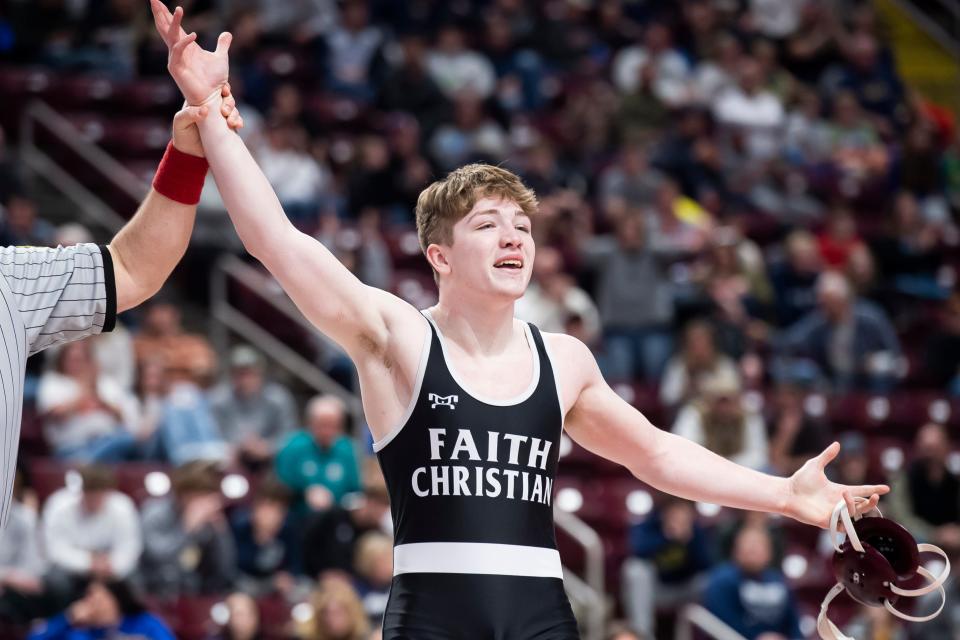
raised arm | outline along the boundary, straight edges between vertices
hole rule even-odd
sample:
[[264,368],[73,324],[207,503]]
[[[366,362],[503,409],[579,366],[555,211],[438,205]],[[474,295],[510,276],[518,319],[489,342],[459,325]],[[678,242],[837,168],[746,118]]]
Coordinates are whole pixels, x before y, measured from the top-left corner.
[[[688,499],[742,509],[782,514],[825,529],[837,500],[846,499],[851,512],[865,512],[876,505],[880,495],[890,491],[886,485],[847,486],[829,482],[823,470],[839,451],[839,443],[834,443],[818,456],[807,461],[799,471],[789,478],[774,477],[736,464],[695,443],[655,427],[638,411],[617,395],[604,380],[589,349],[579,341],[568,336],[550,335],[558,362],[564,363],[561,370],[561,391],[573,399],[565,421],[565,428],[570,437],[590,451],[625,466],[638,478],[659,490]],[[853,506],[853,496],[872,497],[868,502]]]
[[[387,292],[364,285],[317,240],[299,231],[289,222],[271,186],[240,138],[231,132],[223,118],[208,118],[199,124],[205,152],[227,210],[245,248],[268,268],[301,311],[318,329],[341,345],[354,359],[363,354],[383,355],[394,323],[417,322],[416,310]],[[213,110],[220,100],[216,89],[226,82],[228,69],[227,56],[230,34],[221,34],[216,51],[206,52],[194,42],[195,34],[183,35],[179,25],[182,15],[179,7],[172,16],[159,0],[151,0],[156,26],[170,49],[169,70],[190,104],[206,104]]]

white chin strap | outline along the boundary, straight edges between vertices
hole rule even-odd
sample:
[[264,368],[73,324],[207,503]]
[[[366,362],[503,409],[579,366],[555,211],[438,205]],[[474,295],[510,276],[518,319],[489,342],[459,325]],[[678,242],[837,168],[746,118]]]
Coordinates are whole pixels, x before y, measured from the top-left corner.
[[[939,590],[941,597],[941,603],[934,613],[921,617],[906,615],[895,608],[888,600],[884,599],[883,606],[896,617],[913,622],[926,622],[939,615],[945,605],[945,593],[942,585],[950,573],[950,562],[948,556],[938,547],[930,544],[922,543],[917,545],[919,553],[930,552],[939,554],[944,560],[945,565],[940,575],[936,577],[923,567],[918,567],[917,572],[929,580],[928,584],[918,589],[906,590],[894,585],[890,585],[890,590],[899,596],[914,597],[925,595],[935,590]],[[830,537],[836,552],[841,552],[842,536],[846,535],[855,551],[863,553],[864,549],[859,539],[844,500],[840,500],[833,510],[830,523]],[[855,640],[843,634],[827,617],[827,610],[833,599],[845,589],[843,583],[837,583],[823,600],[817,622],[817,631],[822,640]],[[838,520],[842,520],[845,531],[837,531]],[[856,497],[854,501],[865,502],[866,498]],[[879,509],[874,509],[882,518]],[[856,519],[863,517],[859,514]]]

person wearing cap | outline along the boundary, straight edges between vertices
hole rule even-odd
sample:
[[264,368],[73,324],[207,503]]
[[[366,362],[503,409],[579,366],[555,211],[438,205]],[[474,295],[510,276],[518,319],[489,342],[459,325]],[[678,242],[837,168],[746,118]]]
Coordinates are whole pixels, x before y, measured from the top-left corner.
[[233,449],[234,459],[251,468],[260,468],[269,463],[283,439],[295,430],[297,425],[297,415],[294,400],[288,389],[280,384],[266,380],[264,373],[265,362],[262,355],[250,346],[240,345],[232,350],[229,357],[230,369],[230,378],[213,389],[210,395],[211,406],[223,437]]
[[767,433],[762,415],[744,406],[739,379],[735,373],[727,371],[704,380],[699,395],[680,410],[672,429],[673,433],[693,441],[741,465],[760,470],[769,466]]

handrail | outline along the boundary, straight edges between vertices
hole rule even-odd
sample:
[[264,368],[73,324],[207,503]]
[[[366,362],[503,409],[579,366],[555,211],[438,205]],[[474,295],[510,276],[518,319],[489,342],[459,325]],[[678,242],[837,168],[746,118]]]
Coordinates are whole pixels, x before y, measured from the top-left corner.
[[[555,525],[566,533],[584,549],[585,557],[584,582],[597,596],[597,600],[602,603],[602,596],[605,592],[605,577],[604,554],[602,541],[597,532],[574,514],[555,507],[554,512]],[[598,633],[602,633],[605,612],[602,607],[590,608],[590,619],[589,623],[598,629]]]
[[137,202],[141,201],[150,186],[96,145],[85,139],[82,132],[45,103],[38,99],[30,102],[21,115],[21,126],[20,153],[23,161],[30,169],[45,176],[57,189],[77,203],[83,212],[94,222],[113,234],[123,226],[126,220],[100,198],[72,176],[35,144],[35,128],[37,123],[41,124],[62,143],[101,171],[105,179],[110,181]]
[[[951,35],[939,22],[930,16],[923,10],[915,5],[911,0],[889,0],[909,15],[918,26],[949,53],[956,58],[960,58],[960,42],[955,35]],[[954,17],[954,23],[953,27],[960,35],[960,3],[956,0],[936,0],[944,9]]]
[[316,391],[335,395],[344,401],[355,425],[363,426],[363,411],[360,399],[329,376],[321,369],[265,330],[228,302],[228,280],[233,279],[244,285],[274,309],[312,334],[317,335],[329,345],[339,348],[305,319],[289,298],[282,293],[270,294],[272,281],[267,276],[232,255],[226,255],[217,262],[211,273],[211,318],[215,321],[211,331],[213,341],[219,352],[224,353],[228,347],[227,330],[234,331],[256,346],[271,359]]
[[693,627],[695,626],[715,640],[747,640],[747,639],[701,605],[691,604],[685,607],[679,616],[675,640],[693,640]]
[[585,618],[582,623],[584,634],[583,640],[602,640],[604,636],[606,618],[608,611],[608,604],[603,593],[599,593],[591,587],[569,568],[565,567],[563,571],[565,588],[573,603],[580,605],[585,614]]

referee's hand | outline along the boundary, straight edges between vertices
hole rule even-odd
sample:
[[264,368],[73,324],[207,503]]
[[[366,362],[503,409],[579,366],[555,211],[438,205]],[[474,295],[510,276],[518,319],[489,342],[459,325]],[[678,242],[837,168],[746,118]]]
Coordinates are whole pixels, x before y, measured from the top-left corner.
[[[201,121],[207,116],[209,109],[206,105],[198,106],[185,106],[175,115],[173,123],[173,143],[175,148],[184,153],[204,158],[204,153],[197,123]],[[229,127],[233,130],[238,130],[243,127],[243,119],[236,107],[235,100],[230,91],[230,87],[228,83],[221,89],[223,98],[220,109],[222,116],[227,119]]]

